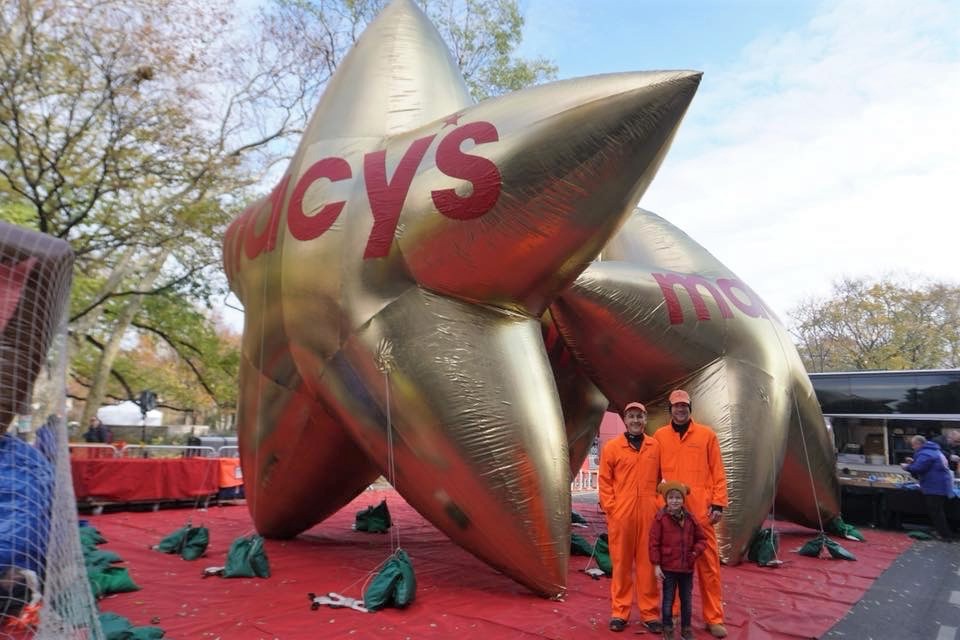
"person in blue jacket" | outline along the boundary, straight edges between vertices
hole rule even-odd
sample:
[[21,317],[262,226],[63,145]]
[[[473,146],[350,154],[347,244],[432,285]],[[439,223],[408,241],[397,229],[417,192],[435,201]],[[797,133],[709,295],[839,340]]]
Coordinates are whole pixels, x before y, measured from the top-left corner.
[[0,432],[0,629],[6,619],[17,617],[22,607],[29,600],[28,591],[29,583],[24,580],[28,572],[43,582],[44,576],[54,483],[53,467],[44,455],[32,446],[8,433]]
[[942,540],[951,540],[953,535],[946,518],[945,509],[947,500],[953,497],[954,493],[953,475],[949,468],[947,459],[938,445],[917,434],[911,440],[911,445],[915,453],[915,457],[900,465],[918,480],[928,514]]
[[55,414],[50,414],[44,424],[36,431],[34,445],[47,459],[51,464],[55,466],[55,462],[57,446],[57,431],[61,422],[61,418]]

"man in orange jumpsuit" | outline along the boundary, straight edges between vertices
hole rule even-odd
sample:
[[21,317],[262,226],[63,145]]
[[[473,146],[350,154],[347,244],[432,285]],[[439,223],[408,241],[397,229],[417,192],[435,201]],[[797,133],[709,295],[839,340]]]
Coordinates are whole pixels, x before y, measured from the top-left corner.
[[723,614],[719,552],[714,525],[720,521],[728,500],[725,472],[717,438],[711,427],[694,422],[691,418],[692,407],[689,394],[682,390],[675,390],[669,396],[671,423],[661,427],[653,434],[660,446],[663,480],[681,482],[691,488],[685,506],[698,520],[707,538],[707,550],[696,560],[695,567],[703,608],[703,617],[707,628],[714,637],[722,638],[728,635],[723,623]]
[[648,534],[658,507],[657,487],[660,480],[660,459],[659,446],[655,439],[644,434],[646,423],[646,410],[642,404],[634,402],[627,405],[624,411],[625,433],[607,442],[602,449],[599,464],[599,500],[607,519],[609,547],[613,569],[611,590],[612,610],[610,629],[619,632],[626,628],[634,598],[634,590],[644,626],[652,632],[661,632],[658,585],[648,554]]

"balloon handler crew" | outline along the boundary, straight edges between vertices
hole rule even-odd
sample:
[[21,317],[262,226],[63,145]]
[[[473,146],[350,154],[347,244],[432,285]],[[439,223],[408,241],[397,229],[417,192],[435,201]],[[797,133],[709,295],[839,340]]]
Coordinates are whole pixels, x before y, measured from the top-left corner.
[[712,428],[691,420],[692,408],[689,393],[678,389],[669,395],[671,422],[659,428],[652,437],[660,444],[662,474],[665,480],[684,483],[689,489],[686,506],[703,530],[706,538],[706,549],[696,562],[696,574],[701,596],[704,622],[711,635],[718,638],[726,637],[727,632],[723,623],[723,613],[719,550],[714,525],[720,521],[728,501],[726,479],[718,440]]
[[658,507],[657,486],[660,480],[660,446],[653,437],[645,436],[646,412],[644,405],[632,401],[625,407],[623,415],[626,431],[622,436],[611,439],[603,447],[599,463],[599,500],[607,520],[610,554],[613,567],[611,590],[611,618],[609,626],[612,631],[621,632],[626,628],[635,595],[644,626],[651,631],[660,632],[658,586],[648,555],[648,533]]

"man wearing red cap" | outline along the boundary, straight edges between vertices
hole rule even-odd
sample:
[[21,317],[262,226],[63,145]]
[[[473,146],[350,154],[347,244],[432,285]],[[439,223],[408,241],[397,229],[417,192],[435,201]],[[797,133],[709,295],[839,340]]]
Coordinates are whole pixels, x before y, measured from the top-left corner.
[[660,445],[662,473],[664,480],[682,482],[690,488],[685,507],[696,517],[706,536],[707,544],[705,552],[697,559],[695,567],[703,606],[703,617],[707,628],[714,637],[722,638],[728,635],[723,623],[723,614],[719,551],[714,525],[719,522],[728,503],[726,480],[718,439],[711,427],[694,422],[691,418],[692,405],[689,394],[682,390],[674,390],[669,397],[671,423],[660,427],[653,436]]
[[599,500],[607,519],[610,555],[613,568],[611,589],[612,611],[610,630],[619,632],[625,630],[633,602],[635,590],[643,624],[650,631],[657,632],[661,631],[658,585],[648,553],[648,538],[650,527],[658,509],[657,488],[660,478],[660,457],[659,446],[655,439],[644,435],[647,415],[644,405],[633,401],[625,407],[623,415],[626,431],[622,437],[613,438],[603,446],[599,464]]

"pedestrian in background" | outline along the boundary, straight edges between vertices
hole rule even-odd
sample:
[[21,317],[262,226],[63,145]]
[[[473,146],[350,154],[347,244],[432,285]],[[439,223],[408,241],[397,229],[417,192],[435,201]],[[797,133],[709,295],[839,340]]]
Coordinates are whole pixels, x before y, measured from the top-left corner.
[[958,465],[960,465],[960,429],[949,429],[940,435],[932,439],[941,449],[947,459],[949,467],[956,477],[958,474]]
[[89,443],[103,443],[107,442],[107,433],[101,421],[95,416],[90,418],[88,429],[84,435],[84,440]]
[[937,444],[920,435],[915,435],[911,440],[911,445],[915,453],[913,460],[909,463],[905,462],[901,466],[918,480],[928,514],[941,540],[949,541],[954,538],[946,517],[946,501],[954,496],[953,475],[949,468],[945,455]]

